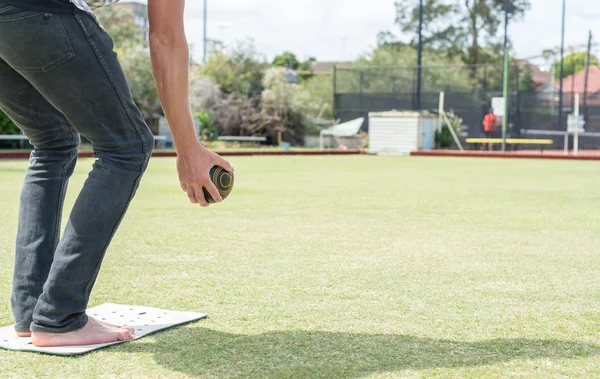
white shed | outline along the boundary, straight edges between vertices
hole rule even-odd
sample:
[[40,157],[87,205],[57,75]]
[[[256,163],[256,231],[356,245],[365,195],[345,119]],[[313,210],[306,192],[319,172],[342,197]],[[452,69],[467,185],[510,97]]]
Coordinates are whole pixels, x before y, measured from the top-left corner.
[[391,111],[389,112],[383,112],[369,113],[369,153],[374,154],[403,155],[419,150],[432,150],[435,146],[435,132],[439,127],[438,115],[413,111]]

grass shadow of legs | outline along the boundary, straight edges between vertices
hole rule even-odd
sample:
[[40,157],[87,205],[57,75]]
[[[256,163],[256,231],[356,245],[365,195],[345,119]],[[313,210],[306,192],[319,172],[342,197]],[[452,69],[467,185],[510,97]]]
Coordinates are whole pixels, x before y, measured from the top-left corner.
[[553,359],[586,357],[600,354],[600,346],[572,341],[519,339],[498,339],[468,343],[439,339],[430,339],[399,335],[342,333],[334,332],[278,331],[255,335],[239,335],[224,333],[198,327],[182,327],[154,335],[155,342],[140,341],[116,347],[120,352],[152,352],[157,363],[173,371],[193,375],[228,377],[267,376],[288,377],[292,376],[311,377],[359,377],[373,372],[466,367],[498,363],[521,359],[535,359],[548,358]]

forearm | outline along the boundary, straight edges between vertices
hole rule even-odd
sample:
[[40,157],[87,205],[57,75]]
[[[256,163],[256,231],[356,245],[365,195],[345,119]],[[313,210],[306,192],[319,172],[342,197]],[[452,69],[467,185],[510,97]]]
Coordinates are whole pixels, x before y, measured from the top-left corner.
[[175,148],[180,152],[189,146],[193,146],[198,144],[189,102],[189,50],[185,36],[182,32],[181,35],[170,36],[166,35],[150,35],[150,46],[153,70],[160,101],[173,137]]

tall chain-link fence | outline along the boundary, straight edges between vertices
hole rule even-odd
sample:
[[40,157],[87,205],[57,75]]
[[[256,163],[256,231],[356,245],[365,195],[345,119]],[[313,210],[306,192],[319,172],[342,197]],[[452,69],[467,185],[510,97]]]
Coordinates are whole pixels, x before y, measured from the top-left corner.
[[[480,137],[483,133],[483,118],[490,108],[493,97],[502,97],[503,67],[494,65],[423,66],[420,90],[417,82],[418,70],[417,66],[337,67],[334,71],[334,88],[335,114],[342,122],[361,117],[368,119],[368,113],[395,110],[428,110],[434,112],[438,111],[440,91],[445,93],[445,112],[452,111],[463,120],[468,137]],[[535,135],[536,131],[567,131],[567,116],[574,111],[575,93],[583,87],[576,76],[574,80],[568,78],[563,81],[563,112],[560,111],[559,79],[548,83],[535,83],[528,65],[511,65],[509,72],[509,112],[507,136],[515,138]],[[586,132],[600,132],[600,93],[588,93],[586,97],[580,92],[581,113],[587,119]],[[600,149],[600,138],[582,136],[580,140],[580,148]],[[554,148],[563,148],[565,136],[544,134],[544,138],[550,138],[555,141]],[[368,131],[368,121],[362,128]]]

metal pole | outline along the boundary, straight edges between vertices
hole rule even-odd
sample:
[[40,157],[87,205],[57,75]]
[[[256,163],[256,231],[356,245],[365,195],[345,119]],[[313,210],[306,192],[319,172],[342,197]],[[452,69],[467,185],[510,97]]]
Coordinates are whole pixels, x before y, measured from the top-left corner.
[[508,105],[509,101],[508,96],[509,74],[509,62],[508,39],[508,18],[509,0],[505,0],[505,22],[504,55],[504,65],[503,86],[504,108],[504,112],[502,128],[502,151],[505,151],[506,147],[506,134],[508,122],[508,111],[509,107]]
[[203,61],[205,65],[207,62],[207,0],[204,0],[204,15],[203,36]]
[[483,86],[483,92],[484,93],[480,94],[480,98],[482,101],[482,119],[486,114],[490,108],[488,105],[487,83],[487,73],[488,65],[486,64],[484,65]]
[[417,110],[421,110],[421,97],[422,75],[422,52],[423,44],[422,37],[423,15],[423,0],[419,0],[419,18],[418,41],[418,46],[417,79],[417,93],[416,106]]
[[333,67],[333,108],[334,120],[338,119],[337,118],[338,112],[337,95],[336,91],[337,81],[337,65],[334,64]]
[[588,82],[590,62],[591,51],[592,37],[592,33],[590,29],[589,36],[587,54],[585,68],[586,69],[585,74],[584,85],[583,104],[584,120],[588,121],[588,109],[587,105],[588,87]]
[[554,63],[552,63],[551,68],[551,76],[552,96],[551,103],[552,115],[554,116],[555,112],[556,88],[556,68],[555,57],[553,54]]
[[364,112],[364,73],[362,70],[360,73],[360,104],[360,111],[361,113]]
[[564,66],[564,50],[565,28],[566,4],[566,0],[563,0],[562,17],[562,24],[561,41],[560,64],[560,74],[559,81],[560,79],[559,100],[559,130],[562,124],[563,114],[563,90],[564,90],[563,86]]
[[572,70],[571,81],[571,90],[572,104],[571,104],[574,109],[575,106],[574,100],[575,88],[575,79],[576,67],[576,63],[574,60],[572,63],[571,72]]
[[[577,120],[579,117],[579,94],[577,93],[574,98],[574,103],[575,101],[574,108],[574,115]],[[579,135],[578,130],[577,128],[574,134],[574,154],[578,156],[578,145]]]
[[443,119],[444,109],[445,97],[445,93],[442,91],[439,96],[439,106],[438,111],[439,115],[438,124],[438,129],[441,133],[443,126]]
[[519,90],[520,80],[520,68],[518,64],[516,66],[516,78],[515,82],[516,88],[516,97],[515,101],[516,107],[515,111],[514,130],[516,130],[516,134],[514,131],[511,135],[514,139],[515,136],[520,137],[521,124],[520,115],[520,94]]

